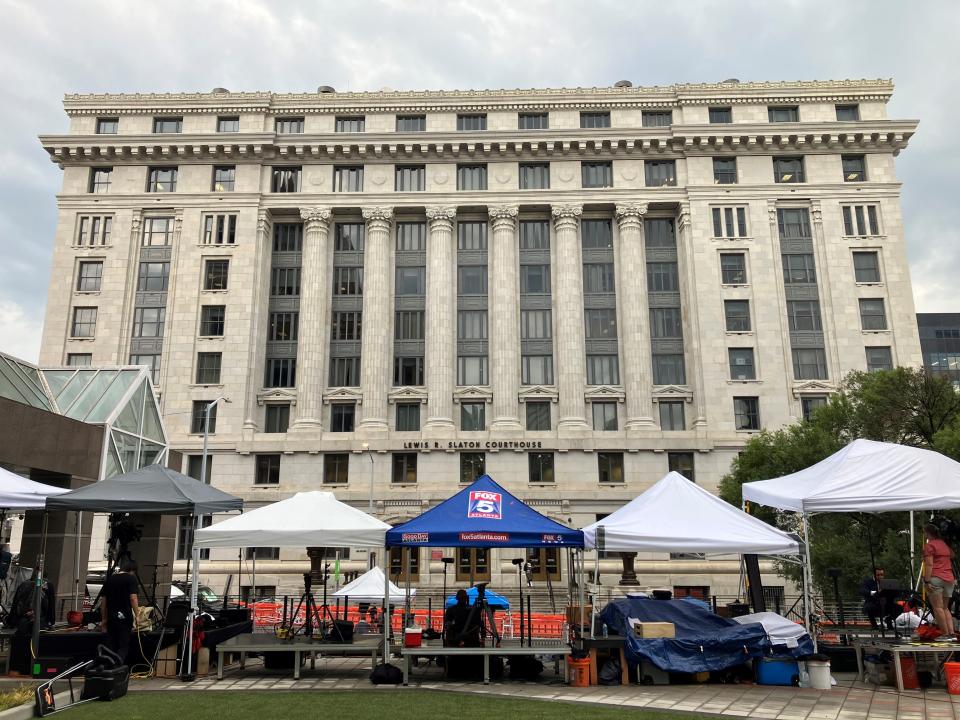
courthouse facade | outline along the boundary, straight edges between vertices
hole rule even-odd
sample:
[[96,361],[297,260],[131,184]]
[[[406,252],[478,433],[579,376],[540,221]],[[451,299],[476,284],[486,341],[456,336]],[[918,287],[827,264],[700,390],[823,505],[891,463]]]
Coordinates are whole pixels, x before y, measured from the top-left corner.
[[[152,370],[172,448],[184,454],[184,471],[199,476],[203,405],[221,396],[210,430],[211,482],[255,505],[303,490],[323,489],[394,524],[420,513],[484,472],[552,518],[580,527],[621,506],[672,469],[714,491],[739,449],[757,431],[790,423],[821,405],[848,371],[922,364],[893,160],[916,130],[916,121],[887,119],[890,81],[858,80],[595,88],[491,91],[268,93],[215,91],[197,94],[68,95],[69,133],[40,138],[64,175],[41,357],[42,365],[148,365]],[[652,555],[637,560],[641,583],[720,593],[735,592],[737,563]],[[454,567],[459,579],[506,575],[517,552],[462,551]],[[284,571],[304,571],[304,552],[258,550],[258,584],[285,587]],[[440,554],[424,550],[413,559],[418,582],[439,584]],[[563,577],[567,570],[546,551],[535,556],[538,577]],[[235,552],[206,562],[205,573],[236,571]],[[354,551],[346,567],[363,567],[367,558]],[[619,562],[603,561],[611,580]]]

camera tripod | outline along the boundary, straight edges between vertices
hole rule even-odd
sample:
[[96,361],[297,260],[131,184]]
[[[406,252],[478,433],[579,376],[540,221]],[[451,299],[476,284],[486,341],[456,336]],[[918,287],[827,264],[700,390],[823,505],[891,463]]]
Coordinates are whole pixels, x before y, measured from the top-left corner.
[[477,590],[477,597],[468,615],[462,636],[467,637],[477,629],[479,633],[481,646],[485,646],[488,631],[496,648],[501,645],[501,638],[497,629],[493,612],[485,597],[485,591],[486,583],[482,583],[475,586]]
[[[108,541],[108,565],[105,580],[115,573],[123,560],[133,560],[129,547],[129,543],[139,541],[142,535],[139,527],[122,519],[122,515],[113,513],[110,517],[110,535]],[[153,575],[152,592],[148,592],[138,570],[133,573],[136,580],[138,589],[145,600],[145,604],[154,608],[154,612],[162,622],[164,615],[158,605],[156,599],[157,571],[159,567],[165,567],[167,564],[153,565]],[[96,606],[98,601],[102,599],[104,586],[101,586],[99,593],[91,602],[92,606]]]
[[297,605],[291,616],[291,635],[296,635],[295,622],[302,608],[305,613],[304,621],[300,628],[306,638],[313,638],[315,629],[320,631],[321,640],[344,640],[338,630],[333,616],[326,601],[326,585],[324,581],[324,597],[323,602],[319,607],[316,603],[312,589],[312,577],[308,572],[303,575],[304,581],[304,592],[301,596]]

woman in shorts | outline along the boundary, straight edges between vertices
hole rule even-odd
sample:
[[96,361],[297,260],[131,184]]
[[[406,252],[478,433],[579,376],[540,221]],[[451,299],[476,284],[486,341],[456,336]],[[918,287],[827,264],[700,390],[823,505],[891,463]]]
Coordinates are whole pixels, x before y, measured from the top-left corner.
[[953,552],[942,538],[939,528],[931,523],[924,525],[924,531],[927,541],[923,549],[923,570],[926,589],[937,625],[942,633],[937,641],[956,641],[956,633],[949,604],[954,592],[955,578],[952,567]]

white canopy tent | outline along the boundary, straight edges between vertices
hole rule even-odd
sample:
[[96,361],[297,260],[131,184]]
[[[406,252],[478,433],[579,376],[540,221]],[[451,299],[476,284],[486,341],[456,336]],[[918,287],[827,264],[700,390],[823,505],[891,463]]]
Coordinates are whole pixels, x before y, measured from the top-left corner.
[[[374,567],[337,591],[333,593],[333,597],[352,599],[358,602],[368,603],[381,602],[384,598],[384,587],[386,579],[383,570],[379,567]],[[406,593],[393,583],[389,581],[389,599],[391,604],[397,605],[406,602]],[[410,596],[416,595],[416,589],[411,589]]]
[[671,472],[629,503],[605,518],[583,529],[586,548],[597,548],[598,534],[602,536],[601,550],[628,552],[659,552],[727,554],[800,555],[799,543],[794,538],[733,506],[676,472]]
[[17,509],[44,509],[47,497],[59,495],[69,492],[69,489],[61,488],[36,482],[15,473],[0,468],[0,510]]

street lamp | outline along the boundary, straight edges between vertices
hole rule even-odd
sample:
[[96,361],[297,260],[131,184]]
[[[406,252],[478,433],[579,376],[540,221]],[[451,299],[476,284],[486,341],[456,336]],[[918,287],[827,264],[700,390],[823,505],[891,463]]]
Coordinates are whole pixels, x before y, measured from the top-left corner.
[[361,447],[363,451],[367,453],[370,461],[370,469],[369,476],[370,474],[368,513],[372,514],[374,510],[374,460],[370,448],[369,443],[364,442]]
[[[199,574],[198,568],[200,556],[199,548],[196,542],[196,535],[200,525],[200,518],[194,511],[193,526],[193,535],[191,553],[191,559],[193,567],[190,589],[190,602],[189,629],[187,642],[188,646],[185,650],[187,654],[187,662],[186,673],[182,679],[186,681],[191,681],[195,679],[192,663],[192,649],[194,625],[197,614],[197,605]],[[204,419],[203,447],[201,461],[200,482],[206,482],[206,471],[208,460],[208,444],[209,428],[211,412],[219,402],[230,403],[228,398],[221,396],[207,404],[205,408]]]

